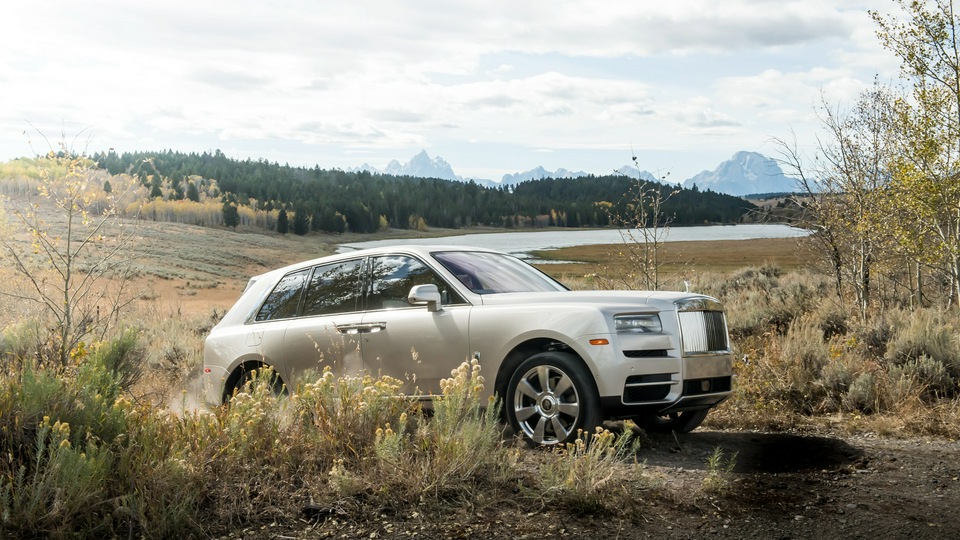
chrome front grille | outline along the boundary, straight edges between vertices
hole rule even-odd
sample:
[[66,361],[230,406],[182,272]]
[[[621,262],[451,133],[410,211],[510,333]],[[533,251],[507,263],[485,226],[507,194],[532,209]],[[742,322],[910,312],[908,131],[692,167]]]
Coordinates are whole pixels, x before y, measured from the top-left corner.
[[725,317],[723,311],[680,311],[679,316],[683,350],[684,354],[698,354],[716,352],[729,352],[729,347]]

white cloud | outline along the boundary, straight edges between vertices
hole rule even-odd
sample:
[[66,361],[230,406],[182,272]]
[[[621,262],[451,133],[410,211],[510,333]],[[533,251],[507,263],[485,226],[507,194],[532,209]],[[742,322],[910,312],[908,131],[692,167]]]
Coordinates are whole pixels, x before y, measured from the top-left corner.
[[[891,78],[897,66],[877,45],[866,8],[885,8],[884,0],[862,2],[745,0],[508,2],[501,0],[454,2],[356,0],[349,2],[185,2],[181,0],[125,2],[91,0],[81,3],[24,2],[2,8],[6,32],[0,36],[0,77],[5,93],[0,105],[0,160],[28,153],[22,134],[28,120],[47,133],[58,133],[67,126],[93,127],[97,147],[149,151],[158,142],[178,150],[210,149],[226,143],[241,149],[271,148],[293,163],[352,167],[358,152],[404,160],[423,147],[457,165],[457,159],[498,165],[471,168],[512,172],[533,168],[539,158],[591,160],[602,173],[622,163],[601,164],[641,140],[640,148],[688,150],[690,171],[714,167],[703,146],[744,148],[795,125],[811,123],[811,110],[820,91],[841,97],[853,96],[878,73]],[[584,169],[592,165],[558,161],[552,168]]]

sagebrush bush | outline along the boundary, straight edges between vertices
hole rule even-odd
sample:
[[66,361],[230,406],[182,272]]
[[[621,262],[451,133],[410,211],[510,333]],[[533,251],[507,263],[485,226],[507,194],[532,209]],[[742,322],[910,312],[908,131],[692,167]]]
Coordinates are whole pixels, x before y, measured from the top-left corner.
[[215,310],[206,315],[184,315],[172,308],[158,309],[155,306],[151,309],[141,309],[136,316],[137,324],[143,329],[141,339],[146,352],[145,363],[153,369],[163,371],[168,379],[185,375],[202,364],[203,339],[222,314]]
[[0,427],[6,436],[0,438],[4,459],[0,462],[0,536],[25,537],[107,537],[139,531],[140,535],[164,537],[198,531],[197,505],[189,484],[176,474],[184,458],[177,453],[176,433],[152,407],[139,410],[123,397],[124,384],[129,381],[126,362],[133,362],[127,352],[135,348],[135,333],[126,333],[116,340],[88,347],[79,346],[70,353],[71,363],[62,369],[46,369],[43,362],[24,362],[19,370],[7,369],[0,379]]
[[72,436],[69,424],[46,417],[37,426],[34,445],[20,449],[18,466],[0,476],[0,511],[3,529],[34,535],[66,537],[79,528],[86,535],[93,535],[102,531],[109,533],[110,517],[92,510],[108,497],[107,484],[112,471],[110,455],[97,444],[86,443],[78,447],[71,443]]
[[595,433],[581,433],[575,441],[555,450],[555,458],[545,465],[541,473],[541,493],[546,502],[561,505],[565,510],[577,513],[594,513],[620,501],[614,495],[626,480],[636,480],[643,468],[634,461],[639,442],[628,429],[618,435],[599,426]]
[[884,357],[887,351],[887,347],[894,335],[895,329],[909,319],[909,315],[905,312],[898,310],[889,310],[884,313],[853,325],[850,331],[853,337],[863,350],[862,355],[868,358],[880,359]]
[[848,390],[842,399],[843,408],[848,411],[868,413],[876,413],[884,410],[883,382],[876,371],[864,371],[855,377]]
[[42,347],[43,339],[40,330],[41,326],[38,320],[26,319],[6,327],[0,335],[0,360],[7,366],[20,367],[24,362],[35,358]]
[[820,377],[820,383],[826,396],[821,406],[821,411],[825,413],[834,413],[841,410],[843,398],[849,390],[855,379],[865,368],[864,360],[856,354],[855,343],[848,340],[841,340],[835,338],[830,341],[830,359],[823,367]]
[[794,320],[781,340],[781,349],[782,391],[791,404],[802,412],[809,413],[819,410],[827,396],[823,378],[823,371],[831,359],[830,347],[824,340],[824,335],[818,320],[811,316],[805,316]]
[[833,361],[830,344],[825,342],[818,323],[812,316],[805,316],[792,322],[784,335],[771,331],[761,336],[746,338],[738,345],[741,359],[735,367],[737,374],[737,383],[734,387],[734,395],[738,408],[751,410],[759,414],[775,414],[785,410],[808,414],[829,407],[829,393],[823,375]]
[[941,397],[950,398],[957,396],[957,383],[950,371],[942,362],[922,354],[919,358],[908,360],[901,364],[894,365],[888,369],[888,392],[890,396],[889,404],[893,405],[910,400],[933,401]]
[[402,415],[415,413],[420,407],[414,400],[399,398],[405,382],[386,376],[375,378],[368,375],[338,378],[326,367],[319,377],[303,377],[304,382],[297,388],[292,397],[296,421],[303,431],[303,435],[321,460],[331,464],[334,459],[344,458],[354,461],[362,459],[372,450],[378,429],[389,423],[396,425]]
[[771,290],[779,286],[779,279],[782,274],[781,270],[777,267],[769,266],[765,266],[757,268],[746,268],[729,276],[723,280],[719,280],[711,292],[715,292],[717,296],[727,297],[740,292],[754,290]]
[[826,341],[837,336],[842,337],[846,335],[850,329],[848,322],[850,317],[836,304],[824,302],[815,312],[815,317]]
[[896,366],[925,357],[940,364],[946,368],[951,376],[960,377],[960,341],[958,341],[957,329],[948,322],[944,311],[931,309],[919,309],[913,311],[903,324],[897,327],[883,357],[890,364]]
[[451,373],[451,378],[441,380],[442,396],[433,400],[431,416],[419,415],[412,421],[405,415],[397,424],[385,426],[377,432],[375,450],[377,458],[374,469],[367,477],[377,479],[378,483],[373,489],[375,499],[384,505],[393,506],[399,501],[474,500],[478,491],[501,490],[516,476],[517,451],[504,446],[495,402],[482,403],[485,382],[476,359],[461,365]]
[[805,273],[792,273],[776,279],[771,273],[747,272],[750,279],[742,278],[738,282],[734,276],[736,286],[720,287],[718,298],[724,302],[728,318],[728,325],[731,336],[736,339],[759,335],[771,330],[783,334],[789,327],[793,320],[816,309],[822,282]]

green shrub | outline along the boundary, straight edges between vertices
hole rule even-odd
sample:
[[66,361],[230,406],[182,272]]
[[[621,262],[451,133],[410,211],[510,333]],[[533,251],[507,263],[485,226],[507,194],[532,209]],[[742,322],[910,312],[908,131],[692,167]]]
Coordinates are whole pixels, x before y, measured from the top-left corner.
[[[618,435],[599,427],[594,434],[583,434],[574,441],[555,451],[552,459],[544,465],[541,474],[541,495],[548,503],[561,505],[564,509],[578,513],[595,513],[620,500],[613,496],[622,487],[622,483],[639,476],[640,466],[633,461],[640,442],[628,430]],[[632,473],[624,469],[632,469]]]
[[881,393],[881,382],[875,371],[866,371],[861,373],[854,379],[847,392],[842,399],[843,408],[848,411],[868,413],[875,413],[883,410],[883,397]]
[[956,329],[947,322],[946,314],[939,310],[927,309],[914,310],[905,323],[898,326],[888,346],[884,358],[887,362],[895,366],[926,357],[943,365],[953,377],[960,377],[960,342],[958,342]]
[[945,365],[940,361],[924,355],[914,360],[908,360],[903,364],[895,365],[890,368],[888,376],[890,387],[890,402],[894,404],[914,399],[931,402],[943,397],[950,398],[957,396],[957,383]]
[[415,422],[401,416],[395,430],[390,424],[378,430],[375,448],[377,461],[370,477],[378,479],[379,485],[373,488],[375,498],[382,504],[393,507],[399,500],[420,502],[473,499],[484,490],[496,491],[514,478],[517,454],[503,445],[498,410],[492,400],[485,409],[480,398],[484,390],[484,381],[477,360],[462,364],[452,372],[452,378],[441,380],[442,396],[433,400],[432,416],[417,415]]
[[702,481],[702,488],[706,493],[723,494],[729,492],[731,488],[733,471],[736,465],[737,452],[726,456],[722,448],[717,446],[708,458],[706,466],[706,474]]
[[197,506],[184,465],[184,456],[177,452],[176,430],[167,417],[149,406],[137,408],[123,397],[123,387],[137,361],[131,351],[137,350],[136,332],[126,332],[117,339],[90,347],[78,346],[70,355],[72,363],[64,368],[50,369],[27,363],[19,370],[7,370],[0,378],[0,427],[6,435],[0,441],[5,459],[0,462],[0,536],[27,537],[107,537],[136,532],[141,535],[166,537],[198,532]]
[[6,530],[18,534],[57,537],[67,537],[80,530],[86,536],[93,536],[101,532],[109,532],[109,508],[102,505],[108,498],[107,481],[112,473],[111,455],[95,444],[85,443],[79,448],[71,443],[71,429],[68,424],[45,417],[36,430],[35,444],[30,448],[23,448],[17,464],[0,476],[0,515],[2,519],[1,531]]

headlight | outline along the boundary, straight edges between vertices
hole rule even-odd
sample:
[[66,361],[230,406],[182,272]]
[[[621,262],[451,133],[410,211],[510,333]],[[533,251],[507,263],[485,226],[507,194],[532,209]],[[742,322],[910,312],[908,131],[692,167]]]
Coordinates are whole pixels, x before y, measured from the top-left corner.
[[662,326],[658,314],[647,314],[645,315],[626,315],[614,317],[616,331],[621,332],[650,333],[658,333],[662,331]]

